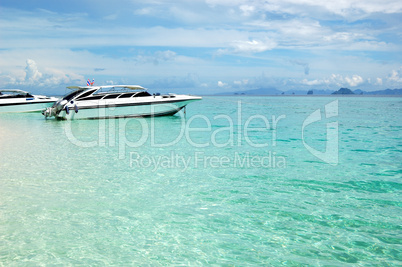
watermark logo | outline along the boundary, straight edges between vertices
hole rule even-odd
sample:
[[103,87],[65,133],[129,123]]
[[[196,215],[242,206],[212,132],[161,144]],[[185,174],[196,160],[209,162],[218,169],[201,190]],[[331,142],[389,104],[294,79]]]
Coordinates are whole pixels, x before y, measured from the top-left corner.
[[[286,125],[286,115],[251,114],[243,110],[242,102],[238,100],[236,113],[227,114],[219,114],[209,117],[203,114],[196,114],[186,118],[181,111],[176,115],[175,126],[169,134],[165,134],[166,128],[159,125],[158,118],[126,118],[106,120],[102,119],[98,121],[95,135],[89,135],[76,137],[73,130],[75,123],[69,120],[65,124],[65,133],[70,142],[77,146],[86,148],[97,147],[116,147],[119,160],[125,160],[129,154],[130,166],[146,167],[154,170],[162,168],[179,168],[186,170],[191,166],[206,168],[244,167],[259,168],[284,168],[287,164],[284,156],[277,155],[271,148],[277,147],[277,131],[282,125]],[[325,105],[324,111],[317,109],[306,118],[300,118],[302,143],[297,144],[303,146],[313,155],[322,161],[334,166],[338,164],[338,121],[334,121],[338,114],[338,99]],[[137,151],[139,147],[147,146],[164,151],[169,147],[173,150],[179,149],[183,141],[186,146],[190,146],[195,150],[213,151],[208,148],[222,149],[233,148],[228,150],[232,154],[218,157],[195,153],[189,157],[180,154],[164,155],[157,157],[130,151],[130,149]],[[322,133],[326,128],[325,150],[307,142],[311,138],[317,133]],[[113,108],[98,111],[101,117],[107,117],[117,111]],[[324,119],[333,118],[323,127]],[[308,129],[315,129],[315,134],[310,134]],[[280,132],[281,140],[286,133]],[[284,150],[274,149],[284,154]],[[245,147],[250,149],[244,150],[239,147]],[[245,154],[237,153],[242,150]],[[94,139],[84,140],[89,137]],[[293,153],[289,149],[287,153]]]
[[[175,135],[172,140],[169,141],[158,139],[157,135],[161,134],[156,122],[157,118],[153,117],[149,118],[136,117],[132,118],[122,118],[118,120],[99,120],[99,126],[97,134],[97,140],[83,141],[76,137],[72,129],[74,124],[71,120],[66,121],[65,129],[65,133],[70,142],[80,147],[88,148],[98,146],[103,147],[107,145],[112,146],[117,146],[119,150],[119,159],[125,159],[127,154],[127,148],[137,148],[145,145],[149,145],[154,148],[162,148],[173,147],[184,139],[188,144],[194,148],[199,148],[216,147],[216,148],[248,146],[252,148],[262,149],[276,145],[278,123],[286,118],[286,115],[277,116],[273,115],[269,117],[261,114],[251,115],[246,118],[243,114],[243,109],[241,101],[237,102],[237,111],[234,117],[226,114],[219,114],[212,117],[208,117],[203,114],[197,114],[187,118],[180,112],[177,116],[180,122],[174,131]],[[134,139],[127,135],[128,129],[132,123],[136,125],[138,136]],[[105,110],[100,108],[99,117],[106,117],[113,111],[111,107]],[[256,131],[263,138],[255,138]],[[224,126],[212,127],[218,123]],[[226,138],[220,139],[223,135]],[[151,112],[154,107],[151,106]]]
[[139,152],[130,152],[129,161],[130,168],[140,169],[138,168],[147,169],[153,172],[159,171],[161,169],[173,169],[180,170],[183,172],[191,168],[194,169],[202,168],[215,169],[233,168],[252,169],[258,168],[273,169],[280,169],[286,167],[286,157],[279,155],[275,152],[269,151],[263,154],[255,155],[249,152],[242,153],[236,152],[222,156],[218,156],[199,151],[192,154],[182,154],[172,150],[169,154],[154,155],[142,154]]
[[[303,144],[308,151],[313,155],[319,159],[331,165],[335,166],[339,163],[339,159],[338,138],[339,140],[338,131],[338,121],[334,122],[330,122],[326,124],[326,147],[324,153],[312,147],[306,143],[305,138],[304,132],[306,127],[311,124],[322,120],[321,109],[317,109],[317,110],[310,114],[304,121],[302,127],[302,136]],[[338,99],[325,105],[325,118],[327,119],[338,116]]]

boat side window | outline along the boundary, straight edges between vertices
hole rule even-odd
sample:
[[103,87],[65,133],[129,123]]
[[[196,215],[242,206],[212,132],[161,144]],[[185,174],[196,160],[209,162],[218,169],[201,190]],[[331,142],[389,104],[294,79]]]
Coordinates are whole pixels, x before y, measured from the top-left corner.
[[[8,94],[4,94],[3,96],[2,94],[2,98],[18,98],[21,96],[13,94],[12,95]],[[23,97],[22,95],[21,97]]]
[[2,94],[0,91],[0,94],[3,99],[6,98],[23,98],[34,97],[31,94],[27,93],[16,92],[12,92],[9,94]]
[[110,95],[106,95],[103,99],[112,99],[116,98],[121,94],[108,94]]
[[81,99],[81,98],[80,96],[80,100],[100,100],[104,95],[92,95],[94,96],[90,96],[83,99]]
[[146,91],[141,91],[143,92],[139,92],[135,94],[135,97],[139,97],[150,96],[152,95]]
[[89,96],[97,90],[88,90],[88,91],[84,93],[77,98],[77,100],[82,100],[82,98],[84,98],[88,96]]
[[129,98],[135,94],[133,93],[125,93],[121,95],[120,94],[119,98]]

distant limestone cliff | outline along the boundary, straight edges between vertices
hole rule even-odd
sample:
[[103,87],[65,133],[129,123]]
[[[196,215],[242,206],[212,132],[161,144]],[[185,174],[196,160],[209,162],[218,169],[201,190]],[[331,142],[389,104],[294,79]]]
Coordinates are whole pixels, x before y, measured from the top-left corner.
[[332,95],[349,95],[354,94],[354,92],[347,88],[340,88],[339,90],[332,93]]

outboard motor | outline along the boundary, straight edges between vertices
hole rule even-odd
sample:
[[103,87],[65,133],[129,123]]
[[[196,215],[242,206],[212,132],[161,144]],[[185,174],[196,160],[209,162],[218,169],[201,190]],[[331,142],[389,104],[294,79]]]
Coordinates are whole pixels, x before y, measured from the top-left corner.
[[63,99],[58,101],[57,101],[50,107],[42,111],[42,113],[45,117],[46,118],[54,116],[60,112],[60,111],[64,109],[65,105],[69,102],[68,101]]
[[47,120],[47,118],[52,116],[52,107],[50,107],[46,108],[46,109],[42,111],[42,113],[45,117]]

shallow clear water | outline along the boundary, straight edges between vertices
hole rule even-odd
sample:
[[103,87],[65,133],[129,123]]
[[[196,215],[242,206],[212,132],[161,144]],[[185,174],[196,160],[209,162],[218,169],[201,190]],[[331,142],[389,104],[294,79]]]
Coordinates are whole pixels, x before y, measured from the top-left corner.
[[402,98],[346,97],[205,97],[202,101],[190,104],[185,115],[181,113],[170,118],[64,121],[46,120],[39,114],[0,114],[0,266],[10,266],[51,264],[68,265],[235,265],[239,266],[258,265],[370,266],[374,265],[391,266],[401,264],[402,258]]

